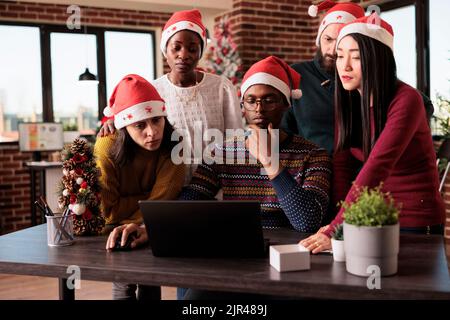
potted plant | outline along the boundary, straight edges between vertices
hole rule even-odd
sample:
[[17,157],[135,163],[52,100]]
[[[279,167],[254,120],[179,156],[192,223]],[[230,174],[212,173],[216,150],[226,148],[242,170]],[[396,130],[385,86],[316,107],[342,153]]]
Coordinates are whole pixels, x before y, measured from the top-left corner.
[[334,261],[340,262],[344,262],[345,260],[344,242],[343,231],[343,224],[340,224],[336,226],[331,239],[332,249]]
[[398,218],[399,210],[390,194],[382,192],[382,183],[378,187],[371,189],[367,187],[357,188],[358,196],[357,200],[353,204],[342,203],[344,210],[344,231],[345,237],[344,248],[346,256],[346,268],[349,273],[361,276],[368,276],[371,272],[367,270],[369,266],[379,266],[381,276],[387,276],[397,273],[397,267],[399,247],[399,227]]

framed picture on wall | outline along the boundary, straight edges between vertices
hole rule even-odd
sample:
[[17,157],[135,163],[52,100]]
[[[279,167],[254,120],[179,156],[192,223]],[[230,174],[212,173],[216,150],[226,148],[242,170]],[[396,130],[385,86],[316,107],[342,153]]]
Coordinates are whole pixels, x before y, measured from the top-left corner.
[[58,151],[62,150],[64,145],[63,132],[63,127],[62,123],[39,122],[18,123],[19,139],[19,145],[20,151],[27,151],[31,152],[42,151]]

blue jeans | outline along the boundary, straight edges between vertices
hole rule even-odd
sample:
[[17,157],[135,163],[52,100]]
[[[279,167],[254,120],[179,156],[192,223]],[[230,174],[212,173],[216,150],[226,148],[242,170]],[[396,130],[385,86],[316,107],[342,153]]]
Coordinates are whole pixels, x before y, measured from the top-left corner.
[[188,290],[188,288],[177,288],[177,300],[184,300],[184,297],[186,293]]

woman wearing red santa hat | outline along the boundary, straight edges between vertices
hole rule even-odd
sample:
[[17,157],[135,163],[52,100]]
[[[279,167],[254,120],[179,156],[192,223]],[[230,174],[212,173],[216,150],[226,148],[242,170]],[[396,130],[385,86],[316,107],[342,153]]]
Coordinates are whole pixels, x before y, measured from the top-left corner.
[[[196,70],[199,61],[206,49],[207,42],[206,29],[202,22],[201,15],[198,10],[188,10],[174,13],[164,26],[161,38],[160,48],[171,70],[169,73],[153,81],[152,83],[164,99],[166,103],[169,122],[180,132],[183,132],[183,136],[191,144],[192,150],[199,147],[203,149],[207,145],[207,141],[199,146],[194,146],[194,128],[200,128],[203,134],[207,129],[217,129],[224,133],[226,129],[235,129],[243,127],[242,118],[236,89],[230,81],[222,76],[206,73]],[[196,164],[188,166],[185,183],[188,183],[192,174],[195,170]],[[115,131],[111,126],[104,125],[102,132]]]
[[[343,199],[349,205],[357,199],[357,187],[376,187],[383,181],[383,190],[390,192],[396,202],[402,204],[399,219],[401,232],[428,233],[442,234],[445,217],[444,205],[438,190],[438,178],[434,148],[421,96],[416,90],[398,79],[396,73],[396,65],[393,53],[393,28],[375,13],[369,16],[360,18],[343,26],[339,33],[337,45],[335,107],[336,127],[335,152],[333,160],[334,177],[333,186],[333,204]],[[344,209],[342,207],[331,224],[323,228],[316,234],[300,242],[314,253],[331,248],[330,235],[335,226],[343,222]]]
[[[130,233],[136,232],[135,240],[131,244],[132,249],[142,242],[142,234],[146,230],[138,226],[143,220],[138,204],[138,200],[160,200],[175,199],[183,186],[185,170],[184,166],[173,164],[170,157],[173,144],[171,137],[173,129],[168,121],[165,103],[156,90],[151,84],[140,76],[131,74],[124,77],[115,88],[110,99],[110,106],[104,110],[109,115],[114,115],[114,123],[117,130],[116,134],[96,139],[95,154],[97,158],[97,164],[101,171],[101,199],[102,211],[106,219],[105,233],[111,231],[105,249],[115,249],[116,240],[121,239],[121,245],[124,246]],[[130,284],[113,283],[113,299],[139,299],[160,298],[160,288]],[[137,285],[139,290],[136,296]]]

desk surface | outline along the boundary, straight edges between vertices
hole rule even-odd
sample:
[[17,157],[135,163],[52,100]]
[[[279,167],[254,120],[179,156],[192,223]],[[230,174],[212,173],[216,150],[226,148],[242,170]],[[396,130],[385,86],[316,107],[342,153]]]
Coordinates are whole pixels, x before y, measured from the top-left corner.
[[[344,299],[450,299],[450,279],[444,247],[444,239],[439,236],[400,235],[399,273],[394,276],[381,278],[381,290],[369,290],[366,284],[367,278],[355,276],[346,272],[344,263],[333,262],[332,255],[313,255],[311,261],[311,270],[294,272],[279,273],[269,265],[269,259],[236,259],[232,260],[218,259],[183,258],[155,258],[147,247],[127,252],[109,252],[105,250],[106,237],[77,237],[73,246],[54,248],[46,246],[46,224],[8,234],[0,237],[0,273],[6,273],[67,278],[72,273],[66,273],[68,265],[78,265],[81,269],[81,280],[113,281],[154,285],[175,286],[227,291],[260,293],[296,297]],[[278,243],[294,243],[306,236],[290,230],[265,230],[265,236]]]

